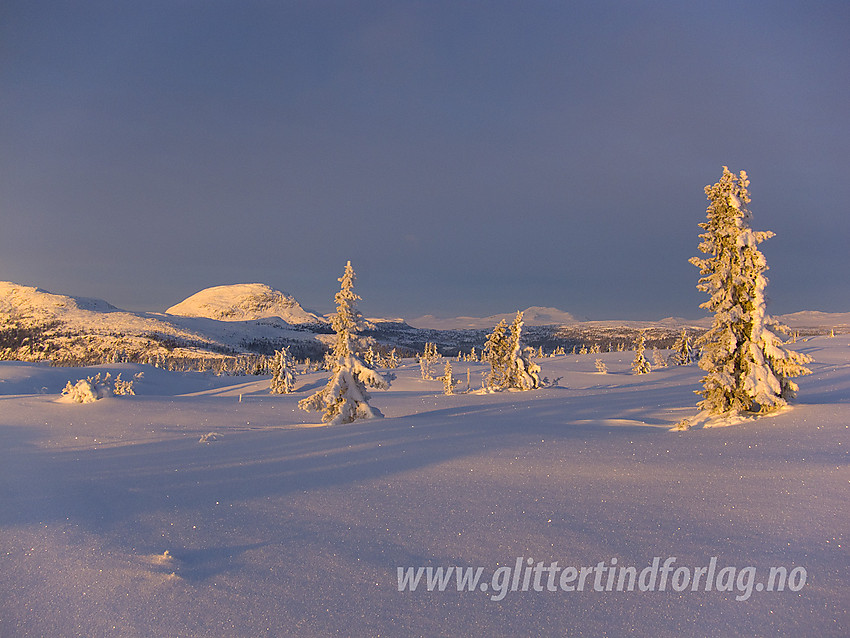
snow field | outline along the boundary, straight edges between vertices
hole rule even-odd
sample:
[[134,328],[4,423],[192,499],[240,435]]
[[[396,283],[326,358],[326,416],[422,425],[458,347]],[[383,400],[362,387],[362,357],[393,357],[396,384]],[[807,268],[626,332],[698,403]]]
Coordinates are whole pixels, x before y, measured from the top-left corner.
[[[675,422],[694,414],[701,371],[694,366],[660,368],[640,377],[629,373],[634,352],[575,355],[540,360],[543,377],[562,377],[557,387],[525,392],[443,395],[440,381],[422,381],[417,364],[402,365],[388,390],[370,390],[372,402],[387,418],[336,426],[319,426],[320,414],[297,410],[297,402],[325,384],[327,373],[300,375],[292,395],[269,395],[267,377],[226,377],[171,373],[146,366],[118,365],[79,369],[0,363],[0,636],[246,636],[629,635],[646,636],[703,635],[847,635],[850,582],[847,546],[850,426],[850,339],[841,336],[800,341],[795,348],[814,356],[813,374],[799,379],[799,402],[792,410],[727,428],[669,432]],[[805,566],[809,580],[800,592],[760,592],[739,603],[734,592],[512,592],[496,603],[484,592],[398,592],[397,567],[482,566],[488,573],[521,557],[579,567],[617,558],[620,565],[647,566],[656,557],[676,556],[678,565],[699,567],[717,555],[720,564],[742,567]],[[142,371],[135,396],[106,398],[86,405],[58,403],[62,386],[100,371],[129,378]],[[468,366],[476,390],[486,365],[451,361],[463,390]],[[595,359],[603,359],[610,374],[597,373]]]

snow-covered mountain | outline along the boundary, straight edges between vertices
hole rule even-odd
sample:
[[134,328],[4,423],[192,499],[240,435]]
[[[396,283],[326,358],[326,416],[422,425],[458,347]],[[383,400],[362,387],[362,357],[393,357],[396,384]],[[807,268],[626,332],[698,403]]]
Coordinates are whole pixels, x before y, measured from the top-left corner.
[[327,320],[303,309],[295,298],[287,294],[260,283],[215,286],[202,290],[166,310],[166,314],[190,317],[204,317],[224,321],[249,321],[277,317],[291,324],[318,323],[326,323]]
[[[203,302],[195,304],[194,316],[124,311],[102,300],[54,294],[36,287],[0,282],[0,358],[31,360],[49,358],[58,363],[71,364],[117,360],[146,361],[156,357],[197,359],[213,356],[259,353],[265,354],[284,345],[295,345],[301,356],[317,356],[324,348],[316,333],[322,330],[310,330],[280,318],[285,313],[290,319],[303,318],[313,324],[324,324],[324,320],[303,310],[294,299],[264,286],[271,293],[254,297],[244,292],[230,296],[232,310],[228,321],[203,315],[227,311],[227,295],[212,296],[222,304],[204,309]],[[187,315],[194,309],[190,303],[185,307]],[[254,318],[249,320],[253,308]]]

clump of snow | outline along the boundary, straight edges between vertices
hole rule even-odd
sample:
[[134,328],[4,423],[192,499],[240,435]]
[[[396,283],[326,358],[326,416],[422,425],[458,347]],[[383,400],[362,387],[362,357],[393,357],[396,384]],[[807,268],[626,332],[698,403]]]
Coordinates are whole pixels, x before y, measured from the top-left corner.
[[93,381],[93,377],[79,380],[73,384],[69,381],[63,390],[61,395],[63,399],[69,402],[85,404],[92,403],[106,395],[103,389],[98,383]]
[[221,440],[222,435],[217,432],[209,432],[209,433],[202,435],[199,440],[199,443],[205,443],[209,444],[209,443]]

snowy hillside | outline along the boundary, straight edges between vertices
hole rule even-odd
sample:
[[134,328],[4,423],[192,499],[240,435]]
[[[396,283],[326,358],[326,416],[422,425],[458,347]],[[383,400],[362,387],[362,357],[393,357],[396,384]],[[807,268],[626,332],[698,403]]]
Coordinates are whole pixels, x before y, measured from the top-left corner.
[[204,289],[166,310],[166,314],[193,317],[205,317],[225,321],[249,321],[277,317],[291,324],[316,323],[327,323],[327,320],[303,309],[294,297],[273,289],[264,284],[254,283],[219,286]]
[[[424,381],[413,363],[398,368],[389,390],[374,390],[372,402],[387,418],[335,427],[318,426],[318,415],[297,410],[296,403],[326,383],[324,373],[299,375],[294,395],[270,395],[268,377],[214,377],[126,364],[76,370],[2,361],[0,370],[0,635],[18,638],[41,636],[625,636],[850,636],[847,490],[850,477],[850,338],[844,335],[800,340],[796,348],[814,357],[813,374],[800,379],[799,404],[779,414],[721,429],[670,432],[669,427],[694,412],[701,371],[694,366],[660,368],[640,377],[629,373],[633,352],[572,355],[541,359],[542,373],[560,385],[533,391],[444,396],[440,381]],[[56,402],[65,382],[108,371],[136,381],[136,396],[114,397],[83,405]],[[439,584],[437,569],[481,569],[481,583],[459,588],[454,573]],[[464,391],[468,367],[473,389],[480,385],[483,364],[453,362]],[[618,588],[614,566],[650,576],[639,586]],[[797,575],[782,592],[768,586],[771,567]],[[415,592],[399,584],[421,567],[424,573]],[[682,567],[689,577],[703,569],[700,586],[683,585]],[[595,359],[603,359],[609,374],[597,373]],[[578,571],[589,570],[578,589]]]
[[0,281],[0,356],[6,348],[6,358],[26,360],[51,359],[58,363],[102,361],[115,359],[137,361],[151,360],[156,357],[193,358],[257,352],[266,353],[284,344],[296,344],[309,355],[316,356],[323,348],[315,333],[300,329],[275,316],[251,321],[221,321],[198,316],[185,317],[158,313],[137,313],[120,310],[104,301],[78,298],[50,293],[38,288]]

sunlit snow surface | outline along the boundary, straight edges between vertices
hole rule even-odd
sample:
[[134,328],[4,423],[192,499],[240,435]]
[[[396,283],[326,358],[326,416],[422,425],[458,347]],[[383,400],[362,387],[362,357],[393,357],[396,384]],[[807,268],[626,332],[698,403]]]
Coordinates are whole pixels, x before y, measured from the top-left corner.
[[[372,392],[372,402],[387,418],[342,426],[319,426],[319,415],[297,410],[297,401],[325,384],[326,374],[300,375],[295,395],[269,395],[268,378],[183,375],[129,364],[84,369],[54,368],[5,362],[0,371],[0,636],[391,636],[424,635],[848,636],[849,564],[847,549],[850,428],[850,336],[813,338],[794,347],[815,357],[812,375],[801,379],[798,405],[778,415],[725,428],[670,432],[668,428],[693,413],[701,371],[694,366],[663,368],[639,377],[630,374],[631,352],[541,359],[542,375],[562,378],[558,387],[520,393],[442,395],[440,381],[421,381],[417,365],[400,368],[389,390]],[[703,566],[715,555],[722,566],[805,566],[809,580],[800,592],[756,592],[740,603],[735,592],[512,592],[496,603],[484,592],[397,592],[398,566],[483,566],[488,573],[521,557],[563,565],[592,566],[601,561],[644,567],[656,557],[676,556],[678,565]],[[64,385],[100,371],[144,376],[135,383],[136,396],[109,398],[85,405],[56,402]],[[468,366],[476,389],[485,366],[453,361],[454,374],[465,382]],[[610,374],[596,373],[595,358],[605,361]]]

